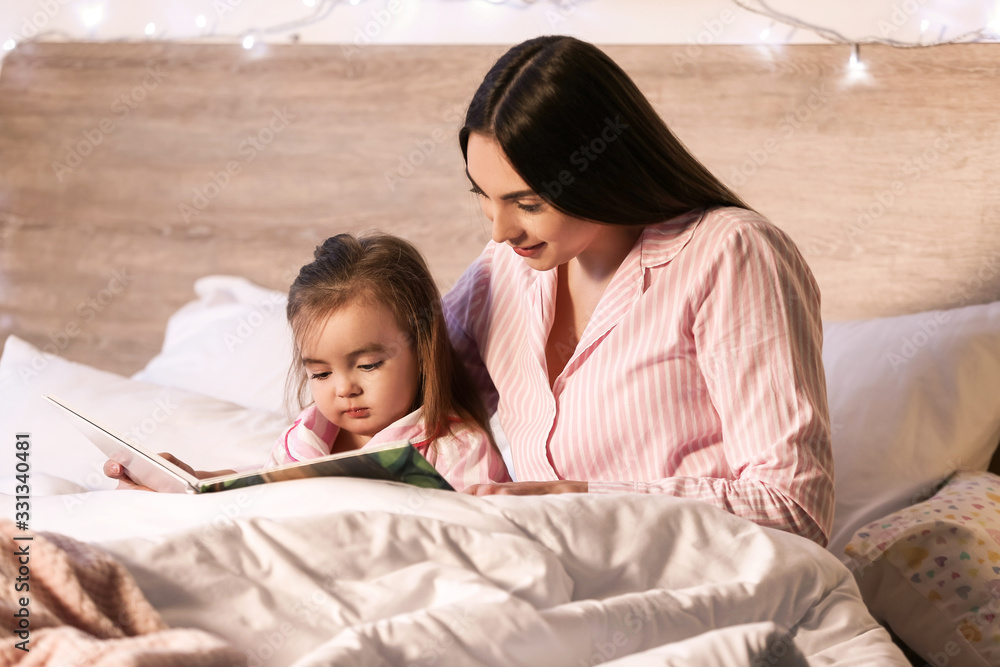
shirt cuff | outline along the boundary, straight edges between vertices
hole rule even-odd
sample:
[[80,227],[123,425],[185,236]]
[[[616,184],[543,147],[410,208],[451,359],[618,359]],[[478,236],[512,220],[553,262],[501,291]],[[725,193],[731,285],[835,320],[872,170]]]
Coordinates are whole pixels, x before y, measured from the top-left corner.
[[588,484],[588,492],[593,493],[603,493],[607,494],[616,493],[641,493],[646,492],[646,485],[640,482],[626,481],[590,481]]

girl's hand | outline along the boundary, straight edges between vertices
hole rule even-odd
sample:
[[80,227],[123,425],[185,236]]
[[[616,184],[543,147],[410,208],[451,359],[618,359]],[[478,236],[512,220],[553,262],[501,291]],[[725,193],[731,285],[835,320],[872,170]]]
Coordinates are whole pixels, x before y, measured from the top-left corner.
[[104,474],[111,478],[119,481],[115,489],[122,490],[135,490],[154,491],[151,488],[137,484],[129,477],[125,470],[119,463],[109,460],[104,463],[103,470]]
[[[110,460],[105,462],[103,469],[105,475],[118,481],[117,490],[138,490],[155,491],[150,488],[136,483],[130,478],[124,469],[119,463]],[[200,479],[217,476],[234,474],[234,470],[202,471],[196,470],[170,453],[160,452],[158,455],[184,470],[195,477]]]
[[587,482],[566,480],[559,480],[555,481],[521,482],[515,482],[492,484],[477,484],[466,488],[462,492],[479,496],[488,495],[538,495],[556,493],[587,493],[589,486]]

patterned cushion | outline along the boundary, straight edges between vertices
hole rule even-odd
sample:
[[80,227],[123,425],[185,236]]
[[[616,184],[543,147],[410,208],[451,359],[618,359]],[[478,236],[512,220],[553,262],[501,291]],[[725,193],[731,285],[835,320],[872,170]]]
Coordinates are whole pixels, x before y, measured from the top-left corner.
[[1000,477],[987,472],[959,472],[928,500],[889,515],[860,529],[845,550],[866,601],[877,619],[887,624],[910,646],[933,664],[983,664],[1000,665]]

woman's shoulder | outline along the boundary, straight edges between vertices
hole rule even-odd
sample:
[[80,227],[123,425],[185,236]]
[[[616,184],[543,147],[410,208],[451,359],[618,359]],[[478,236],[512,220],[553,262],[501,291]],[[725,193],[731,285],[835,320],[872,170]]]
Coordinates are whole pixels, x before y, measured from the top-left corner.
[[700,226],[704,230],[716,230],[722,235],[729,235],[741,233],[767,233],[778,228],[768,219],[756,211],[739,207],[731,206],[727,207],[718,207],[704,211]]
[[676,258],[699,258],[699,263],[703,263],[705,258],[724,254],[729,246],[738,245],[741,237],[751,237],[766,236],[776,229],[768,220],[755,211],[736,207],[719,207],[710,209],[697,209],[647,227],[641,237],[642,264],[646,267],[663,267]]
[[696,246],[709,246],[714,248],[716,254],[753,252],[765,249],[781,252],[795,251],[795,246],[788,234],[764,216],[753,210],[737,207],[718,207],[703,212],[693,233],[692,243]]

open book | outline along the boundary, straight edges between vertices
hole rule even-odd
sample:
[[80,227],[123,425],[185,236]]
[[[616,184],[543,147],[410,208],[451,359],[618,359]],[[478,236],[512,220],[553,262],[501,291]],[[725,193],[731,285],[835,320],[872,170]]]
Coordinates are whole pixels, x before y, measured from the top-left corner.
[[53,396],[44,396],[47,400],[62,410],[78,429],[111,460],[120,464],[135,482],[162,492],[206,493],[272,482],[322,476],[339,476],[396,481],[420,487],[449,490],[455,490],[410,443],[404,440],[272,468],[200,479],[160,456],[144,448],[91,419]]

